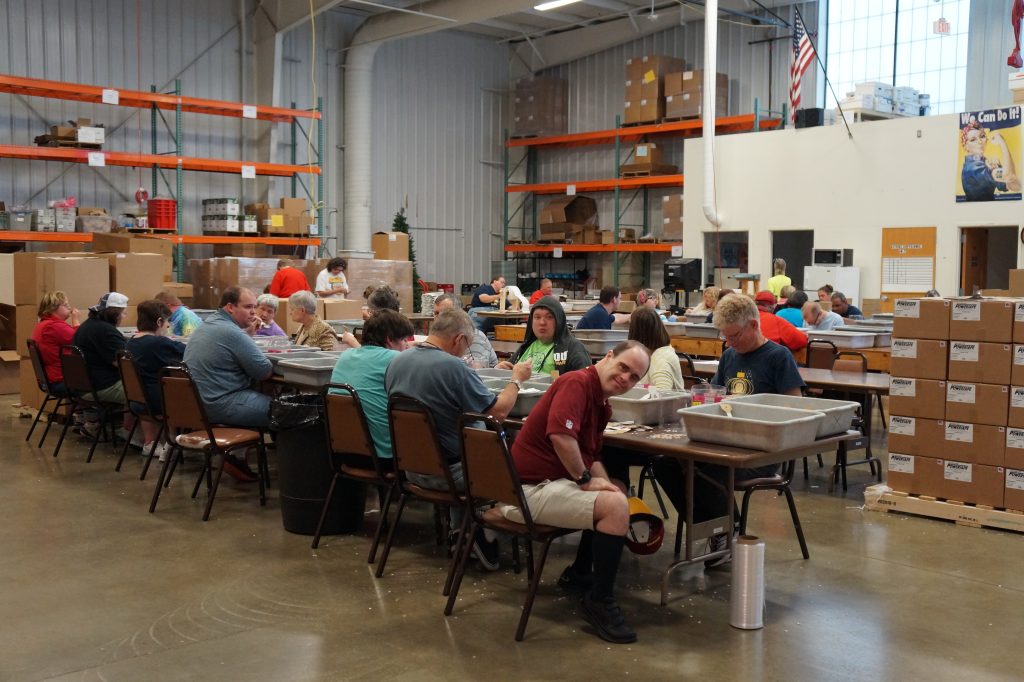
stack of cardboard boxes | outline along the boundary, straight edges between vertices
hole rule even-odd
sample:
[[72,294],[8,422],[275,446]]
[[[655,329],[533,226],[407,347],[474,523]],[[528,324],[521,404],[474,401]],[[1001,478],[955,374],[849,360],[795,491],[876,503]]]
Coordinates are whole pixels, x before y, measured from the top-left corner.
[[624,124],[652,123],[660,121],[665,115],[665,100],[664,79],[666,74],[684,71],[685,65],[683,60],[662,55],[650,55],[639,58],[629,59],[626,64],[625,96],[624,111]]
[[[693,118],[702,116],[704,103],[703,90],[704,70],[693,70],[670,73],[665,76],[665,118],[672,119],[680,119]],[[716,112],[720,115],[726,114],[728,109],[728,76],[721,73],[716,73]]]
[[245,206],[245,214],[255,216],[259,234],[265,236],[316,236],[319,230],[314,230],[311,216],[308,211],[306,199],[285,197],[281,199],[279,208],[272,208],[266,203],[252,203]]
[[582,244],[601,244],[598,228],[597,204],[592,198],[580,195],[575,195],[550,201],[540,212],[539,219],[540,239],[544,241],[567,242]]
[[676,194],[674,193],[663,197],[662,204],[663,225],[662,226],[662,239],[665,241],[682,241],[683,237],[683,193]]
[[1005,299],[900,299],[895,302],[891,366],[888,484],[895,490],[990,506],[1024,509],[1024,456],[1024,301]]
[[513,98],[513,122],[511,134],[514,137],[527,137],[566,134],[568,130],[568,85],[565,79],[554,76],[544,76],[519,79],[515,84],[515,90]]
[[641,143],[634,146],[631,162],[620,166],[620,177],[630,177],[640,175],[656,175],[673,174],[678,172],[678,168],[665,162],[662,155],[662,150],[655,143]]

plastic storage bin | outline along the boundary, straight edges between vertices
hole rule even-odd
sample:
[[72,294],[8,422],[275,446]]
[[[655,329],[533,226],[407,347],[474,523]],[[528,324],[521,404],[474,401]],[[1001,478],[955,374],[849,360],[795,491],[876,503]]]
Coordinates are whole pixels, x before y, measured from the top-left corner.
[[[509,412],[508,417],[525,417],[541,399],[549,386],[549,384],[533,382],[524,382],[522,390],[518,394],[516,401]],[[501,379],[490,379],[483,382],[493,393],[498,394],[507,386],[508,382]]]
[[676,420],[679,410],[690,405],[691,397],[689,392],[679,391],[662,391],[659,398],[650,398],[648,390],[641,388],[633,388],[620,396],[610,397],[609,402],[613,411],[611,417],[613,421],[632,421],[638,424],[647,425],[655,425],[667,423]]
[[309,387],[320,388],[331,382],[330,378],[337,360],[336,356],[331,355],[326,357],[312,357],[304,359],[291,359],[279,361],[275,369],[283,378],[287,382]]
[[685,335],[692,338],[705,338],[718,339],[720,334],[719,330],[712,324],[706,323],[693,324],[688,322],[684,324],[685,330]]
[[815,440],[819,422],[825,418],[823,413],[789,408],[760,405],[731,401],[732,417],[728,416],[722,409],[722,404],[718,403],[681,409],[678,413],[691,440],[723,444],[740,448],[772,452],[809,444]]
[[815,438],[822,438],[842,433],[850,429],[853,421],[860,406],[858,402],[805,397],[792,396],[773,394],[756,394],[736,397],[729,401],[733,405],[741,403],[782,407],[819,412],[825,415],[824,419],[819,423]]
[[865,348],[869,348],[875,346],[875,333],[871,332],[867,333],[863,332],[847,332],[835,330],[827,331],[822,331],[806,330],[808,340],[826,340],[834,343],[837,348],[846,348],[850,349]]

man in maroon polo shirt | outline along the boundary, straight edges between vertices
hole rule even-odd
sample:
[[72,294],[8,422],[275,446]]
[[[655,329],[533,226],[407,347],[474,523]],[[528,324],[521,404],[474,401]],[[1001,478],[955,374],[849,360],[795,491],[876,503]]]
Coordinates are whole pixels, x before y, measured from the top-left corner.
[[[593,366],[563,375],[556,380],[531,412],[522,431],[513,443],[512,454],[523,485],[524,497],[535,522],[566,528],[578,528],[583,530],[575,562],[564,570],[558,585],[568,591],[582,593],[582,613],[603,639],[615,643],[636,642],[636,633],[627,623],[614,597],[614,583],[629,522],[628,499],[610,479],[600,459],[604,429],[612,413],[607,398],[625,393],[646,373],[650,363],[650,351],[637,341],[624,341]],[[518,508],[506,506],[500,510],[508,520],[522,523],[523,518]]]

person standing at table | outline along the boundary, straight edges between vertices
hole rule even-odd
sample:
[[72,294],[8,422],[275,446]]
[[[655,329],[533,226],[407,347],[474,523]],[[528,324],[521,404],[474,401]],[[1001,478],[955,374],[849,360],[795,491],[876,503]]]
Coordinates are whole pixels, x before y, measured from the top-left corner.
[[289,259],[279,259],[277,266],[277,270],[269,286],[269,293],[273,294],[279,298],[287,299],[292,294],[298,291],[311,291],[305,275],[302,271],[294,267],[293,262]]
[[153,298],[167,306],[171,314],[168,321],[170,326],[170,334],[177,337],[188,337],[203,321],[182,302],[180,298],[171,291],[164,290],[157,293]]
[[768,290],[776,297],[780,295],[783,288],[792,284],[791,278],[786,275],[786,271],[787,265],[785,260],[781,258],[775,258],[772,263],[773,271],[773,277],[768,279],[766,285]]
[[[558,583],[563,590],[581,594],[583,617],[594,627],[601,638],[613,643],[632,643],[638,636],[627,622],[614,597],[615,581],[629,523],[629,510],[626,496],[610,478],[601,461],[603,434],[612,412],[607,398],[625,393],[649,370],[650,352],[637,341],[624,341],[606,354],[596,365],[558,377],[535,407],[510,449],[522,483],[523,495],[535,522],[559,527],[583,529],[575,561],[563,571]],[[523,524],[523,515],[516,506],[499,505],[499,512],[510,521]]]
[[[760,329],[760,314],[754,303],[747,296],[730,296],[720,302],[715,310],[713,323],[728,343],[711,384],[725,386],[731,396],[764,393],[800,396],[805,385],[792,354],[789,350],[765,338]],[[726,515],[729,503],[721,488],[727,484],[728,468],[702,464],[696,467],[697,474],[694,481],[694,522],[698,523]],[[680,514],[685,513],[685,474],[682,464],[677,460],[663,456],[654,462],[656,478]],[[778,469],[778,464],[765,467],[736,470],[736,480],[746,480],[774,475]],[[729,536],[722,532],[709,540],[709,552],[724,550]],[[722,557],[706,563],[709,568],[726,563],[731,557]]]
[[316,278],[315,292],[318,296],[326,298],[344,299],[350,291],[345,273],[347,262],[344,258],[337,257],[331,259]]
[[494,310],[494,305],[499,301],[500,293],[506,287],[506,278],[502,275],[494,276],[490,283],[482,285],[475,290],[470,305],[469,314],[477,328],[486,333],[494,330],[494,319],[480,317],[478,313]]
[[611,285],[602,287],[599,297],[599,302],[585,313],[575,327],[577,329],[603,329],[610,330],[613,324],[620,323],[628,323],[629,315],[614,313],[620,302],[620,290],[616,287]]
[[[467,365],[475,369],[495,367],[498,363],[497,355],[486,335],[478,329],[476,330],[468,351],[462,358]],[[437,297],[434,302],[433,314],[435,317],[446,310],[461,309],[461,303],[454,294],[445,293]]]
[[537,303],[543,297],[552,295],[553,289],[553,284],[551,279],[545,278],[540,281],[539,289],[532,294],[529,300],[531,306]]
[[592,365],[591,357],[586,348],[568,329],[564,311],[560,303],[553,297],[544,297],[531,307],[526,333],[523,343],[510,360],[497,363],[497,369],[511,369],[515,363],[529,362],[535,373],[548,374],[556,373],[560,374],[586,368]]

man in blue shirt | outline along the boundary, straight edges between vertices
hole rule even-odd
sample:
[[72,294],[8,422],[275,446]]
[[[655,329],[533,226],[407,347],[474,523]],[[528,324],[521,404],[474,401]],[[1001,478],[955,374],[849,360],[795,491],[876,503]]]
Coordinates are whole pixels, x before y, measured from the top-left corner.
[[628,315],[614,313],[620,301],[620,290],[613,286],[606,286],[601,289],[599,297],[599,303],[586,312],[575,326],[576,329],[611,329],[614,323],[628,323],[629,319]]
[[831,303],[832,311],[844,318],[851,318],[858,319],[863,318],[863,314],[861,310],[848,302],[847,297],[842,293],[837,291],[832,294],[831,299]]
[[498,302],[500,292],[505,288],[506,282],[504,275],[493,276],[491,283],[479,286],[474,292],[470,304],[469,314],[477,328],[485,333],[493,330],[495,320],[478,316],[478,312],[494,310],[493,305]]

